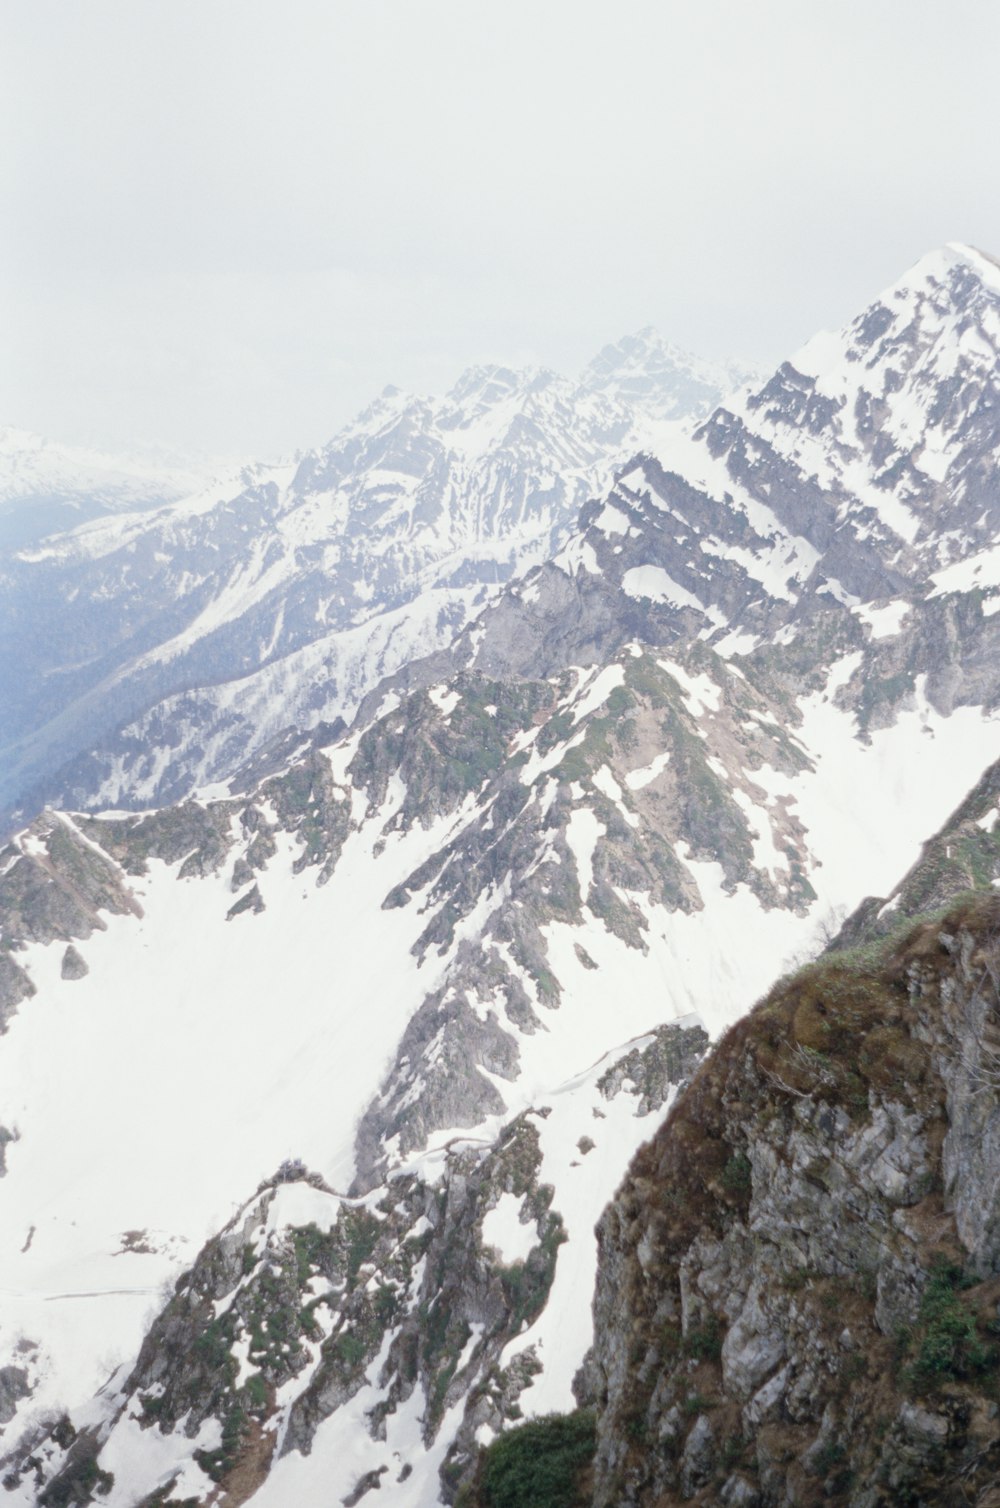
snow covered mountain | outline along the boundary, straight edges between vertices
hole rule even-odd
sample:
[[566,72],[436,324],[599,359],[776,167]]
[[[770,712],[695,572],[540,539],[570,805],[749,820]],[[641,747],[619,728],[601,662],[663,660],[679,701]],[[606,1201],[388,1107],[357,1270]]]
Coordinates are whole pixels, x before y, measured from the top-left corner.
[[[0,564],[2,631],[9,671],[0,684],[5,712],[0,804],[34,810],[42,798],[82,805],[140,805],[182,797],[194,787],[230,775],[237,763],[288,727],[306,729],[352,715],[364,693],[401,663],[446,644],[503,581],[552,555],[575,524],[583,502],[606,488],[614,463],[641,443],[651,416],[667,406],[688,413],[712,391],[704,381],[696,392],[665,365],[666,345],[646,333],[620,373],[574,382],[544,371],[519,373],[496,367],[472,368],[442,400],[414,398],[390,388],[326,447],[291,467],[252,467],[157,511],[99,520],[47,540]],[[638,382],[648,358],[651,406],[599,390]]]
[[842,331],[817,337],[759,388],[716,410],[692,435],[670,426],[655,454],[640,455],[622,472],[607,499],[590,507],[563,552],[503,596],[468,638],[463,661],[494,671],[514,639],[519,667],[540,669],[605,652],[622,618],[621,594],[634,604],[625,631],[652,640],[695,634],[728,653],[786,634],[836,600],[865,621],[872,602],[895,602],[885,627],[912,605],[975,584],[990,598],[999,578],[993,552],[1000,521],[997,481],[1000,342],[1000,266],[968,248],[954,247],[929,255]]
[[[596,1217],[703,1050],[794,959],[812,948],[870,893],[886,897],[1000,751],[1000,578],[981,516],[996,460],[987,437],[997,386],[988,354],[1000,292],[991,262],[960,248],[927,259],[872,307],[899,311],[888,325],[866,314],[826,345],[822,376],[802,356],[667,450],[629,462],[549,562],[498,588],[453,645],[403,667],[364,698],[351,730],[321,729],[228,790],[143,815],[45,814],[0,853],[0,1116],[7,1173],[0,1184],[0,1409],[13,1447],[3,1477],[12,1504],[104,1501],[116,1508],[188,1503],[356,1503],[383,1486],[401,1508],[455,1500],[485,1443],[513,1418],[573,1407],[572,1382],[590,1347]],[[947,829],[974,884],[993,880],[994,780]],[[925,430],[903,433],[903,393],[937,415],[932,478]],[[280,487],[260,494],[280,521]]]
[[0,552],[31,545],[48,534],[69,529],[98,516],[154,507],[177,499],[202,487],[214,466],[185,459],[108,454],[83,447],[57,443],[27,431],[8,427],[0,429]]
[[584,371],[581,381],[591,390],[637,406],[645,413],[661,420],[684,420],[711,412],[725,397],[763,375],[737,361],[714,363],[694,356],[666,340],[651,326],[602,349]]

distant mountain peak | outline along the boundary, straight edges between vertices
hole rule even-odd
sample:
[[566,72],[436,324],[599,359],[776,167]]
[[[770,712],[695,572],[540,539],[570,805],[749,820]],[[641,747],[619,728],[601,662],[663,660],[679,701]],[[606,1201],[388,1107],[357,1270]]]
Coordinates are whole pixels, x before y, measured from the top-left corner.
[[517,369],[498,364],[476,364],[465,369],[447,395],[448,400],[455,403],[467,403],[471,400],[494,402],[517,393],[542,389],[561,379],[550,369],[534,366]]
[[661,419],[673,419],[706,414],[726,395],[757,375],[750,367],[735,361],[717,363],[695,356],[666,338],[653,326],[646,327],[602,348],[581,374],[582,385],[607,397],[641,405]]

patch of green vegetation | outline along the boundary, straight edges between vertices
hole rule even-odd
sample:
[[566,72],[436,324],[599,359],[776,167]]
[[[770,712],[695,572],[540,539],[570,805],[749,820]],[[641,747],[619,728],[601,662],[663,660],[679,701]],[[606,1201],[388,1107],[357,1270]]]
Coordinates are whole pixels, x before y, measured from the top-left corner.
[[966,1296],[977,1280],[967,1274],[961,1266],[939,1256],[932,1264],[921,1301],[916,1328],[910,1337],[910,1347],[915,1353],[904,1374],[905,1381],[918,1393],[928,1392],[946,1382],[979,1374],[993,1366],[997,1359],[996,1349],[983,1341],[978,1332],[976,1312]]
[[514,1334],[532,1324],[546,1304],[554,1279],[559,1246],[568,1239],[560,1216],[551,1216],[538,1244],[524,1262],[517,1262],[501,1269],[501,1281],[505,1296],[511,1311],[511,1327]]
[[594,771],[613,759],[612,737],[616,731],[614,717],[602,716],[591,719],[587,724],[583,739],[566,752],[563,758],[553,772],[560,781],[568,784],[573,782],[588,783]]
[[596,1431],[593,1415],[585,1410],[568,1415],[552,1415],[534,1420],[503,1433],[485,1452],[480,1472],[482,1508],[582,1508],[586,1501],[583,1480],[596,1450]]
[[649,1439],[649,1422],[648,1417],[645,1413],[637,1411],[627,1415],[624,1421],[624,1432],[627,1439],[632,1443],[638,1445],[643,1445]]
[[829,1438],[818,1450],[813,1460],[814,1468],[817,1475],[825,1480],[846,1458],[846,1448],[834,1438]]
[[98,1466],[94,1455],[86,1455],[77,1462],[73,1462],[56,1477],[38,1499],[40,1508],[73,1508],[73,1505],[89,1503],[95,1495],[107,1497],[114,1485],[114,1475]]
[[738,1201],[748,1201],[752,1188],[752,1164],[744,1152],[736,1152],[729,1158],[722,1171],[720,1182],[725,1192]]
[[726,784],[709,765],[705,740],[694,731],[689,717],[670,704],[662,721],[664,748],[671,752],[671,763],[694,856],[704,853],[720,858],[729,881],[752,878],[754,853],[748,822]]
[[625,665],[625,680],[628,687],[655,709],[661,709],[671,704],[668,690],[676,688],[676,683],[663,672],[652,657],[644,655],[640,658],[632,658]]
[[398,773],[407,788],[401,815],[408,823],[427,811],[447,809],[509,767],[508,752],[512,735],[532,725],[537,712],[553,704],[553,688],[545,683],[505,684],[463,674],[451,684],[459,699],[449,715],[443,715],[426,691],[413,692],[402,705],[364,732],[349,770],[357,785],[364,787],[375,806],[383,799],[390,774]]
[[297,1348],[300,1336],[298,1290],[290,1281],[287,1272],[277,1273],[266,1266],[253,1290],[250,1309],[245,1318],[250,1332],[249,1352],[257,1366],[274,1375],[286,1371],[286,1355]]
[[326,862],[327,870],[338,855],[350,826],[350,801],[338,800],[329,762],[315,749],[283,774],[268,781],[261,790],[262,797],[272,803],[280,825],[295,833],[301,845],[301,850],[293,865],[293,872],[298,873],[308,866]]
[[472,1332],[467,1322],[463,1321],[452,1333],[435,1377],[429,1400],[428,1418],[435,1424],[443,1415],[448,1389],[458,1369],[458,1363]]
[[551,716],[537,734],[535,745],[536,751],[543,756],[558,744],[568,739],[573,731],[574,723],[572,710],[565,709]]
[[193,1348],[195,1353],[209,1371],[223,1373],[235,1367],[230,1350],[233,1338],[227,1321],[229,1317],[225,1316],[208,1322],[198,1335]]
[[686,1417],[691,1418],[706,1412],[716,1406],[717,1400],[696,1390],[684,1398],[681,1402],[681,1410]]
[[245,1440],[248,1427],[247,1415],[240,1403],[232,1403],[222,1421],[222,1438],[220,1446],[213,1451],[195,1450],[195,1461],[212,1480],[219,1484],[235,1465]]
[[352,1331],[341,1331],[333,1343],[332,1352],[348,1371],[355,1371],[364,1360],[366,1347],[362,1338]]
[[251,1375],[246,1381],[243,1387],[243,1392],[248,1410],[252,1412],[258,1412],[265,1409],[267,1405],[267,1389],[264,1377],[258,1372]]
[[344,1216],[344,1233],[346,1237],[346,1274],[348,1283],[353,1285],[363,1264],[369,1260],[376,1246],[381,1229],[380,1221],[365,1208],[349,1209]]
[[723,1471],[727,1473],[740,1463],[746,1453],[751,1442],[739,1432],[728,1435],[722,1445],[719,1455],[719,1463]]
[[680,1347],[687,1356],[699,1360],[718,1361],[721,1354],[723,1336],[719,1320],[714,1314],[710,1314],[701,1324],[689,1326]]
[[308,1281],[314,1269],[322,1267],[324,1258],[329,1254],[330,1238],[319,1230],[314,1222],[307,1226],[294,1229],[290,1232],[292,1239],[296,1265],[296,1274],[299,1286],[303,1287]]
[[609,716],[619,720],[623,715],[634,707],[636,703],[635,698],[625,686],[617,686],[612,690],[605,703]]
[[399,1296],[392,1286],[383,1282],[378,1285],[373,1300],[373,1310],[376,1321],[382,1330],[388,1329],[398,1315],[400,1308]]
[[909,670],[903,670],[893,675],[879,679],[869,673],[864,680],[858,711],[858,725],[863,731],[867,731],[880,708],[891,708],[914,690],[914,673]]

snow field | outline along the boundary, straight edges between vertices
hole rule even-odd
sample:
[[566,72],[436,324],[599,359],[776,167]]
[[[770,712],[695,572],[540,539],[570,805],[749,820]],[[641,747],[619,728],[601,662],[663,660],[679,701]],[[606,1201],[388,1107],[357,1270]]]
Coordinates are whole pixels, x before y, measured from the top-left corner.
[[[0,1186],[0,1334],[6,1351],[22,1333],[41,1345],[49,1375],[29,1404],[31,1409],[79,1402],[97,1389],[120,1359],[135,1350],[165,1283],[232,1214],[234,1193],[243,1197],[288,1157],[298,1157],[344,1189],[353,1175],[352,1133],[411,1013],[444,964],[435,957],[420,969],[410,950],[423,922],[414,908],[381,911],[383,895],[445,840],[453,820],[389,838],[380,860],[370,854],[379,823],[350,838],[332,880],[317,890],[313,873],[290,873],[297,849],[287,837],[261,880],[267,911],[224,921],[233,900],[226,872],[205,880],[177,880],[175,870],[155,861],[137,886],[145,916],[107,917],[107,928],[80,945],[91,972],[75,982],[59,978],[60,947],[31,947],[22,955],[39,990],[11,1022],[0,1058],[0,1103],[20,1139],[8,1148],[8,1175]],[[117,1254],[128,1231],[147,1232],[152,1254]]]

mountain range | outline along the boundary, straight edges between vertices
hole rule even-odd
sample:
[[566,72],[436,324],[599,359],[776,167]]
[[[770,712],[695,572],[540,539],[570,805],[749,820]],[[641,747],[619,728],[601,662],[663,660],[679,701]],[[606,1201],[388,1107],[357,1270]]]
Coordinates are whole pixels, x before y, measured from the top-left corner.
[[743,371],[695,361],[648,330],[604,349],[578,380],[494,367],[470,369],[443,399],[417,398],[389,388],[326,446],[287,464],[229,468],[179,496],[176,474],[147,479],[143,507],[129,511],[128,464],[76,455],[63,449],[46,473],[47,507],[14,485],[51,446],[13,448],[8,491],[18,519],[44,520],[80,507],[79,495],[90,490],[89,522],[1,553],[4,745],[0,753],[0,809],[31,817],[43,800],[87,806],[132,806],[174,800],[222,777],[285,730],[350,719],[364,693],[400,664],[445,645],[504,581],[554,552],[572,529],[583,501],[606,487],[613,465],[661,423],[702,412]]
[[[1000,266],[955,245],[927,256],[851,321],[728,397],[648,332],[603,351],[580,381],[478,368],[437,402],[388,392],[322,452],[147,509],[100,518],[5,554],[2,599],[13,639],[5,803],[32,819],[0,850],[0,1201],[0,1422],[6,1425],[4,1485],[12,1503],[352,1505],[378,1490],[402,1508],[458,1501],[493,1508],[488,1448],[521,1419],[596,1410],[595,1465],[581,1503],[939,1501],[945,1410],[920,1367],[934,1270],[920,1243],[947,1250],[966,1348],[955,1361],[949,1471],[987,1457],[965,1288],[995,1280],[992,1239],[970,1212],[995,1190],[993,1041],[974,1012],[990,1008],[1000,683],[997,445]],[[826,1380],[814,1316],[851,1267],[823,1221],[856,1222],[870,1309],[850,1319],[872,1357],[906,1323],[915,1349],[885,1406],[884,1451]]]

